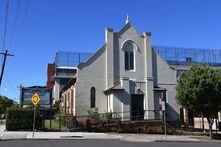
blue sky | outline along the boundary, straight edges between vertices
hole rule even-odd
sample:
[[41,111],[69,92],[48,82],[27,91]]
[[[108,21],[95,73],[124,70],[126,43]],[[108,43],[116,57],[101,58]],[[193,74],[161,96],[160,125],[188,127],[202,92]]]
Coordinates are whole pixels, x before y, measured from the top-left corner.
[[[0,94],[5,95],[18,101],[19,95],[19,89],[16,87],[21,84],[25,86],[42,85],[46,85],[47,63],[54,62],[55,52],[58,50],[62,50],[78,52],[95,52],[104,42],[104,28],[111,27],[117,32],[125,23],[126,15],[129,14],[133,25],[140,33],[147,31],[152,32],[152,45],[186,47],[209,48],[221,48],[221,9],[221,0],[20,0],[20,7],[15,29],[14,28],[17,7],[19,0],[9,0],[9,11],[5,49],[14,54],[14,57],[8,57],[5,73],[0,90]],[[2,50],[5,9],[5,4],[7,0],[0,0],[0,51]],[[29,2],[30,2],[27,13],[25,13]]]

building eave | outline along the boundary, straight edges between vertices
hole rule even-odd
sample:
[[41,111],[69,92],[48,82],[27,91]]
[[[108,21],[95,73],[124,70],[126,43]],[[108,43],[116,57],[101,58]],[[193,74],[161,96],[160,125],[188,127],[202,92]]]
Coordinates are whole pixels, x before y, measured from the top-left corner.
[[76,74],[75,76],[58,76],[54,75],[51,79],[51,81],[54,81],[58,79],[71,79],[76,78]]
[[69,81],[61,90],[62,93],[69,89],[70,87],[76,83],[76,78],[73,78],[69,80]]
[[70,67],[72,66],[59,66],[55,68],[60,69],[77,69],[77,67],[75,66]]
[[104,91],[105,94],[108,94],[112,92],[112,91],[119,90],[124,90],[123,86],[122,88],[120,82],[117,82],[116,84],[109,88]]
[[167,89],[166,88],[158,87],[159,86],[154,86],[154,89],[152,90],[157,91],[167,91]]

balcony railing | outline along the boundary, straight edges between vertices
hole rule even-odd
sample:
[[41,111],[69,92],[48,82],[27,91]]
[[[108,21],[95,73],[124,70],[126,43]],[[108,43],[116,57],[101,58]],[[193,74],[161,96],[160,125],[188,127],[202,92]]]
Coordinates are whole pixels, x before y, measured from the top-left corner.
[[221,49],[207,49],[193,48],[189,48],[171,47],[153,46],[153,48],[168,64],[173,65],[183,65],[188,66],[194,63],[199,64],[207,64],[210,66],[221,66]]
[[[221,49],[214,49],[194,48],[189,48],[173,47],[153,46],[152,47],[168,64],[173,65],[183,65],[188,66],[192,64],[192,63],[201,64],[207,64],[211,66],[221,66]],[[89,59],[89,57],[93,55],[93,53],[83,53],[77,52],[57,51],[55,59],[55,63],[57,67],[75,67],[80,63],[84,62]]]
[[63,51],[59,51],[56,53],[55,62],[56,66],[59,67],[76,67],[79,63],[84,62],[89,59],[89,58],[92,54],[93,53],[88,53],[72,52]]

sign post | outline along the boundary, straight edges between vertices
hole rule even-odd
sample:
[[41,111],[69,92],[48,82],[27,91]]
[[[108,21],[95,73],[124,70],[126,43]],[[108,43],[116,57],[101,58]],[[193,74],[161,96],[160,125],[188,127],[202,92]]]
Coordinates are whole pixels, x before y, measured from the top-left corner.
[[36,109],[36,104],[34,107],[34,111],[33,124],[33,131],[32,138],[34,138],[35,125],[35,121]]
[[163,102],[162,100],[162,109],[164,116],[164,125],[165,135],[165,139],[167,139],[167,130],[166,117],[165,104],[164,100]]
[[34,105],[34,110],[33,123],[33,132],[32,137],[34,138],[35,124],[36,110],[36,105],[39,103],[40,99],[39,95],[36,93],[32,96],[32,102]]

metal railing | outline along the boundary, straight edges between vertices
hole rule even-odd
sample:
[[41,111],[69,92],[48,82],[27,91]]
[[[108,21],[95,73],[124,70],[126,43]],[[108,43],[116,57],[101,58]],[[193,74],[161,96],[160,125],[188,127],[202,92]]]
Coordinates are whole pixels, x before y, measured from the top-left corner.
[[[106,125],[104,126],[115,125],[119,123],[119,122],[126,123],[130,122],[138,124],[141,123],[141,124],[146,123],[157,123],[161,126],[163,122],[163,115],[161,111],[157,110],[143,110],[141,111],[132,111],[118,112],[104,113],[92,115],[82,115],[78,116],[64,115],[56,115],[52,121],[52,128],[51,128],[47,125],[49,120],[45,120],[45,125],[47,129],[53,129],[62,131],[67,130],[75,129],[79,126],[79,122],[82,126],[88,119],[93,124],[100,123]],[[176,119],[174,118],[166,121],[171,126],[175,128],[177,128],[179,124],[177,123],[180,122]],[[169,114],[167,116],[169,119]]]
[[[130,111],[118,112],[114,112],[102,113],[96,114],[101,118],[105,118],[107,114],[108,115],[111,115],[112,120],[113,119],[120,120],[124,120],[122,121],[127,120],[161,120],[162,118],[162,112],[158,110],[138,110],[136,111]],[[90,118],[90,115],[80,115],[78,116],[77,114],[76,118],[79,119],[85,119]],[[148,113],[150,114],[147,114]]]
[[[189,48],[173,47],[153,46],[152,47],[168,64],[173,65],[183,65],[188,66],[192,64],[192,63],[201,64],[207,64],[211,66],[221,66],[221,49],[215,49],[195,48]],[[59,51],[56,53],[55,62],[56,66],[59,67],[63,66],[70,67],[75,67],[79,64],[86,61],[89,57],[93,55],[93,53],[70,52],[66,51]]]
[[59,67],[65,66],[66,67],[75,67],[80,63],[85,62],[92,54],[93,53],[89,53],[73,52],[63,51],[59,51],[56,53],[55,62],[56,66]]
[[207,64],[211,66],[221,66],[221,49],[212,49],[194,48],[189,48],[171,47],[154,46],[152,47],[168,64],[173,65],[183,65],[187,66],[193,64],[191,63],[202,64]]

